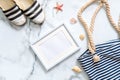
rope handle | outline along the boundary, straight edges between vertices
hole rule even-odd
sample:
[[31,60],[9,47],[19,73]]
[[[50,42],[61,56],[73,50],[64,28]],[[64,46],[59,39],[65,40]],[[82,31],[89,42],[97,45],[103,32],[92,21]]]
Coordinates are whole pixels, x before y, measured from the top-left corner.
[[87,33],[88,37],[88,46],[89,50],[93,55],[96,51],[95,44],[94,43],[92,35],[94,29],[94,25],[96,16],[102,7],[103,5],[101,1],[98,7],[97,7],[91,19],[91,23],[89,27],[87,23],[85,20],[82,16],[83,11],[89,6],[93,3],[97,1],[95,0],[89,0],[86,4],[82,6],[82,9],[81,7],[78,13],[78,17],[80,21],[83,25]]
[[[94,25],[96,16],[102,7],[104,3],[106,7],[106,13],[109,20],[111,24],[116,30],[116,32],[117,30],[119,34],[120,32],[120,17],[119,20],[118,25],[116,25],[110,13],[110,7],[108,2],[106,1],[108,0],[101,0],[99,5],[93,15],[91,19],[91,21],[90,28],[87,23],[88,22],[85,22],[84,18],[82,16],[83,11],[89,6],[97,1],[99,0],[89,0],[86,4],[82,6],[82,9],[81,7],[78,13],[78,17],[80,21],[84,27],[87,33],[88,37],[88,46],[89,50],[92,54],[96,52],[95,49],[96,51],[95,46],[92,35],[94,29]],[[96,55],[93,56],[94,62],[98,62],[100,59],[100,57]]]
[[105,2],[106,8],[106,13],[109,20],[111,24],[119,34],[120,32],[120,16],[119,19],[118,24],[115,23],[111,15],[110,10],[110,6],[108,2],[106,1],[108,0],[103,0],[104,4]]

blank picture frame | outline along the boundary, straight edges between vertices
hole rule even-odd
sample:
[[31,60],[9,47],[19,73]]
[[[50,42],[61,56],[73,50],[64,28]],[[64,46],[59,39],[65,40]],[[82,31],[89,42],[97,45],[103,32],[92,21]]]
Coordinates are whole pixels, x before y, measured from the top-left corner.
[[63,23],[61,26],[57,28],[53,31],[48,34],[44,37],[35,43],[31,45],[31,47],[40,60],[43,65],[47,71],[49,70],[56,65],[62,61],[66,58],[74,53],[79,50],[79,48],[72,36],[71,36],[69,32]]

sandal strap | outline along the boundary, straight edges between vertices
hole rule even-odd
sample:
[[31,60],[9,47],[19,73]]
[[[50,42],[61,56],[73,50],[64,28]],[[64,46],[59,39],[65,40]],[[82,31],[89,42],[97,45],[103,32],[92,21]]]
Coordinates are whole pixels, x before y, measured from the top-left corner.
[[20,9],[16,4],[15,6],[9,9],[10,10],[3,11],[5,15],[8,19],[12,21],[18,18],[23,15],[22,11]]
[[23,11],[26,16],[33,20],[39,15],[43,12],[43,10],[40,4],[36,1],[29,7],[29,8],[24,11]]
[[37,5],[34,10],[30,12],[27,14],[25,15],[28,16],[29,16],[33,14],[40,6],[41,5]]
[[11,21],[16,19],[23,15],[23,13],[21,11],[20,13],[12,17],[13,18],[8,18],[10,21],[11,19]]
[[22,12],[26,13],[27,12],[37,4],[37,1],[33,1],[35,2],[27,9]]
[[17,5],[14,5],[14,6],[7,10],[5,10],[2,12],[6,13],[14,9]]
[[40,9],[34,16],[29,19],[33,19],[31,20],[35,19],[43,10],[44,9]]

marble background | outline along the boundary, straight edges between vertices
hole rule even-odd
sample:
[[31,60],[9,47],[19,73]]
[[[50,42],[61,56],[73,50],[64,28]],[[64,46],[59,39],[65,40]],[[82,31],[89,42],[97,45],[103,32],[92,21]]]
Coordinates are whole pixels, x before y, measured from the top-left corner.
[[[79,77],[81,79],[73,79],[76,80],[89,80],[85,72],[83,71],[79,74],[74,73],[71,69],[72,67],[76,65],[80,66],[78,62],[76,61],[79,56],[87,49],[87,39],[86,37],[84,41],[79,41],[79,35],[81,34],[85,34],[85,32],[81,23],[77,22],[77,24],[72,25],[69,20],[73,17],[78,21],[77,17],[77,13],[79,9],[87,0],[38,0],[44,8],[46,13],[46,19],[43,25],[42,26],[34,24],[28,20],[26,24],[22,27],[14,26],[14,25],[9,23],[9,22],[5,17],[1,10],[0,13],[0,80],[73,80],[70,78],[75,77],[75,78]],[[46,71],[37,57],[34,53],[30,48],[30,44],[34,43],[46,34],[51,31],[62,23],[64,23],[80,47],[80,51],[71,56],[56,66],[51,70],[48,72]],[[94,35],[93,33],[95,43],[97,44],[110,40],[118,38],[118,34],[114,31],[107,18],[104,9],[102,9],[98,15],[96,21]],[[119,11],[120,5],[119,6],[120,1],[118,0],[109,0],[109,2],[111,6],[112,15],[114,20],[117,22],[119,17],[120,9]],[[83,15],[86,19],[89,24],[91,16],[92,15],[97,5],[98,4],[94,4],[85,11]],[[53,9],[54,5],[55,7],[56,2],[58,2],[64,4],[63,8],[63,12],[56,13]]]

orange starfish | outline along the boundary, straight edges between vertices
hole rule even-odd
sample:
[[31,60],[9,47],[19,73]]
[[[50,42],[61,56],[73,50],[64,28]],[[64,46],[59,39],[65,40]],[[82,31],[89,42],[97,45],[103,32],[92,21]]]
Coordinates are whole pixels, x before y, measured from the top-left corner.
[[57,12],[62,11],[64,10],[62,10],[63,4],[60,5],[60,3],[59,5],[57,1],[56,5],[57,6],[53,8],[57,10]]

